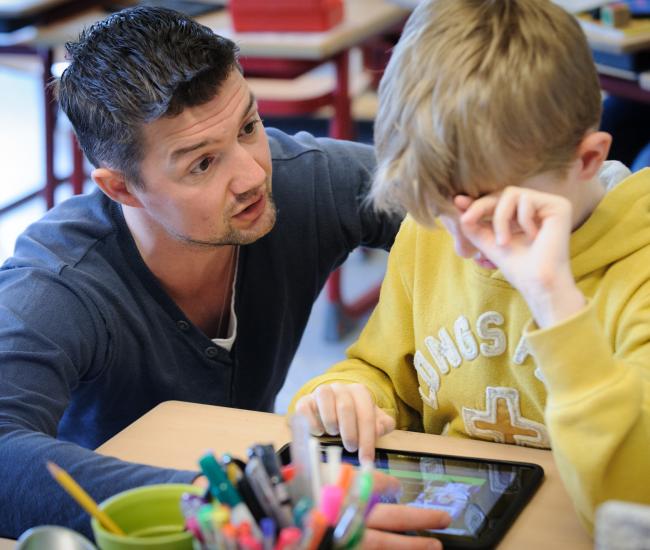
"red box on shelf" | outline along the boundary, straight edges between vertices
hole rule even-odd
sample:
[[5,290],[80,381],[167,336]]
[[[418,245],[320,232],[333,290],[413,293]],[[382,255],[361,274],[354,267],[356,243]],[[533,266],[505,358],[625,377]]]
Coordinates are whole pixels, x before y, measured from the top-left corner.
[[342,21],[344,5],[342,0],[230,0],[229,7],[232,18],[234,29],[239,32],[315,32],[328,30]]

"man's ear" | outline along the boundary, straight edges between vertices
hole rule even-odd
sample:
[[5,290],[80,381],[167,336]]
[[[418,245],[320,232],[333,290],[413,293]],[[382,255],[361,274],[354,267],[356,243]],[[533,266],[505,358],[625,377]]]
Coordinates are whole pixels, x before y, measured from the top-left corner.
[[607,158],[612,141],[612,136],[608,133],[600,131],[594,131],[587,134],[583,139],[578,147],[577,160],[578,179],[583,180],[589,180],[596,176],[602,165]]
[[113,169],[103,167],[92,170],[91,176],[94,181],[101,190],[111,199],[123,205],[137,208],[142,206],[138,198],[132,193],[132,186],[127,183],[123,173]]

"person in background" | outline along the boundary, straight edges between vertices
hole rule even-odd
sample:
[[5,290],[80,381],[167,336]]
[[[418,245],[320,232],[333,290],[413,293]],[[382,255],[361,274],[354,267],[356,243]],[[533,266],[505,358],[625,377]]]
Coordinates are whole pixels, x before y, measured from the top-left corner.
[[[270,412],[316,299],[329,274],[359,245],[389,248],[400,219],[375,213],[363,202],[376,163],[371,147],[263,129],[254,98],[239,68],[236,45],[175,11],[140,6],[114,14],[84,31],[78,41],[67,45],[70,64],[58,82],[58,98],[91,164],[98,191],[66,201],[27,229],[0,273],[0,536],[17,537],[23,530],[38,524],[61,524],[90,535],[89,518],[53,481],[44,466],[49,459],[65,469],[98,501],[129,488],[155,483],[196,481],[198,473],[127,463],[91,451],[162,401],[179,400]],[[396,529],[445,526],[447,514],[380,507],[370,523]],[[438,547],[430,541],[369,530],[367,542],[376,547]]]
[[381,82],[376,130],[378,170],[370,196],[380,210],[406,209],[408,213],[391,251],[379,303],[358,340],[348,351],[348,358],[303,387],[292,402],[292,408],[309,416],[314,433],[340,434],[347,448],[358,449],[362,459],[372,458],[376,437],[396,428],[551,449],[563,481],[583,522],[591,529],[596,506],[609,499],[650,503],[650,228],[650,170],[632,174],[620,163],[604,167],[612,136],[598,130],[601,102],[598,79],[585,36],[572,16],[549,0],[425,0],[412,13]]

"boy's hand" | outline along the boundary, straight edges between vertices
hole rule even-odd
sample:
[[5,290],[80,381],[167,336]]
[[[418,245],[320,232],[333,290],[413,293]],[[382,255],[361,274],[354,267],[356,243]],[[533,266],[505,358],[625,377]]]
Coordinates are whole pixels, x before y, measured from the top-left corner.
[[576,285],[570,266],[569,243],[572,227],[572,205],[565,197],[520,187],[508,187],[500,193],[494,193],[471,202],[467,197],[456,197],[455,202],[457,207],[465,212],[460,216],[460,226],[466,237],[492,262],[498,267],[513,286],[524,296],[539,327],[546,327],[557,323],[580,310],[585,304],[584,297]]
[[333,383],[320,386],[310,394],[299,399],[296,404],[296,412],[308,417],[312,434],[317,435],[340,435],[344,446],[347,450],[353,452],[358,449],[360,462],[374,460],[375,442],[377,438],[395,429],[395,422],[393,418],[377,407],[370,392],[364,385],[356,383],[350,384]]

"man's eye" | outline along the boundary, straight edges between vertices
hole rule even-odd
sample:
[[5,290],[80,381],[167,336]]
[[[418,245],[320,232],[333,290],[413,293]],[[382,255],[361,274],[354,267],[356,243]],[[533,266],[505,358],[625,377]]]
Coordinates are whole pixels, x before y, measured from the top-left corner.
[[192,173],[202,173],[208,170],[213,162],[213,157],[206,157],[192,169]]
[[252,135],[256,130],[256,125],[262,121],[260,119],[256,119],[246,124],[242,129],[242,133],[246,135]]

